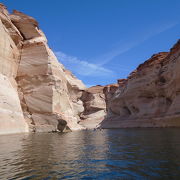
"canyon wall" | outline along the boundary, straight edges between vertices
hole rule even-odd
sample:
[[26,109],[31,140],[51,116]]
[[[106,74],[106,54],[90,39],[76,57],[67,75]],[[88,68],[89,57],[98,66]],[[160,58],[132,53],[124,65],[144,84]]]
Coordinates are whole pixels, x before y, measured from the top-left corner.
[[135,71],[131,73],[127,79],[118,80],[119,87],[112,98],[110,100],[108,107],[108,111],[107,115],[105,119],[101,124],[101,128],[115,128],[138,127],[180,127],[180,39],[169,52],[164,52],[153,55],[149,60],[139,66]]
[[84,128],[77,123],[80,121],[80,113],[84,111],[83,103],[80,98],[85,87],[85,85],[73,75],[70,71],[66,70],[62,64],[60,64],[52,51],[48,46],[46,37],[40,29],[36,20],[29,16],[15,10],[13,14],[9,14],[4,5],[0,4],[0,58],[1,62],[0,67],[0,112],[1,110],[0,119],[0,134],[27,132],[31,131],[36,132],[75,130]]
[[15,80],[17,73],[20,60],[20,52],[18,48],[20,45],[19,43],[22,39],[22,37],[17,29],[11,21],[7,11],[5,7],[1,4],[0,5],[0,134],[12,133],[23,132],[29,132],[27,123],[24,119],[23,113],[21,107],[17,89],[17,83]]
[[88,88],[84,90],[81,99],[83,103],[84,109],[80,116],[81,120],[79,123],[80,124],[84,127],[88,129],[96,128],[100,128],[101,122],[105,119],[109,106],[109,104],[114,94],[118,88],[118,84],[112,84],[104,86],[99,85]]
[[44,132],[77,130],[87,128],[115,128],[138,127],[180,127],[180,41],[168,52],[164,52],[154,55],[148,60],[131,73],[127,79],[119,79],[117,83],[104,86],[99,85],[88,88],[60,63],[48,45],[46,37],[40,29],[37,20],[18,11],[14,11],[10,15],[5,6],[0,3],[0,134],[27,132]]
[[97,128],[102,120],[103,120],[106,114],[106,108],[105,95],[103,92],[104,86],[94,86],[85,90],[82,95],[81,99],[83,103],[84,107],[84,111],[81,114],[81,119],[80,124],[85,127],[90,129],[95,128]]

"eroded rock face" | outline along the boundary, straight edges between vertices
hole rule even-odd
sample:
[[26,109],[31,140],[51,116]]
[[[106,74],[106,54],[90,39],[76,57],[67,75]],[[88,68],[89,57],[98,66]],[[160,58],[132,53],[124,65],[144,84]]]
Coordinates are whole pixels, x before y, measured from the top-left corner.
[[98,85],[89,88],[84,91],[82,96],[81,99],[83,103],[84,107],[84,111],[81,114],[81,119],[80,124],[86,128],[90,129],[95,128],[97,128],[101,126],[101,123],[104,119],[107,113],[110,101],[116,91],[118,87],[118,85],[116,84],[110,84],[112,85],[102,86]]
[[104,118],[106,114],[106,108],[105,95],[103,92],[104,86],[94,86],[85,90],[82,95],[81,99],[83,103],[84,107],[84,111],[81,114],[81,119],[80,124],[89,129],[93,128],[97,128]]
[[[82,92],[85,88],[85,85],[68,71],[64,67],[63,65],[59,63],[56,57],[47,44],[47,40],[43,32],[39,29],[38,24],[35,19],[20,12],[14,10],[13,14],[9,15],[6,9],[3,5],[0,5],[0,35],[1,33],[0,42],[0,58],[2,62],[0,68],[0,75],[1,89],[0,93],[2,101],[0,107],[2,110],[0,121],[0,133],[8,133],[33,131],[37,132],[54,131],[59,130],[60,125],[64,124],[60,131],[63,129],[77,130],[83,128],[77,123],[80,119],[79,114],[84,110],[82,101],[80,99]],[[66,122],[64,123],[58,123],[60,122]]]
[[172,48],[170,52],[165,52],[154,55],[148,60],[131,73],[127,79],[119,79],[117,84],[113,84],[105,86],[96,86],[86,89],[85,85],[79,80],[59,62],[53,52],[48,46],[46,37],[39,28],[38,23],[35,19],[18,11],[14,11],[13,14],[9,14],[5,6],[0,3],[0,86],[0,134],[27,132],[34,132],[65,131],[76,130],[86,128],[95,128],[99,127],[106,128],[137,127],[180,127],[180,41]]
[[81,81],[76,79],[70,72],[68,74],[62,64],[60,64],[54,54],[48,46],[46,38],[40,29],[39,31],[37,22],[32,18],[16,11],[11,17],[13,23],[14,22],[25,39],[23,42],[21,53],[21,59],[16,80],[17,80],[19,87],[19,91],[22,96],[22,105],[25,116],[25,118],[30,121],[32,126],[35,131],[44,131],[46,128],[46,131],[55,131],[58,125],[58,122],[63,120],[67,122],[68,127],[73,130],[82,128],[77,122],[79,121],[76,108],[74,108],[74,104],[78,104],[77,99],[78,99],[77,94],[74,98],[72,94],[75,91],[82,91],[85,87]]
[[12,38],[13,34],[14,34],[21,39],[21,37],[17,30],[17,29],[11,22],[9,18],[8,13],[5,7],[1,4],[0,5],[0,134],[14,133],[21,132],[28,132],[28,126],[24,118],[19,99],[17,89],[17,84],[15,80],[17,73],[18,68],[20,59],[20,55],[19,50],[16,45],[17,44],[16,39]]
[[169,53],[165,52],[154,55],[148,60],[142,64],[133,72],[130,75],[127,80],[118,80],[119,87],[115,94],[112,98],[109,105],[108,110],[108,114],[106,118],[102,124],[102,128],[110,128],[133,127],[179,127],[180,125],[180,41],[178,41],[176,45],[171,49]]

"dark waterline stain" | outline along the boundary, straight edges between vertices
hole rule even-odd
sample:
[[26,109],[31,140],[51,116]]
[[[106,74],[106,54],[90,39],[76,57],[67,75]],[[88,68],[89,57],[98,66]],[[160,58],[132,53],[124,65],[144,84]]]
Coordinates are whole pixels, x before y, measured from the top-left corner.
[[176,179],[180,178],[180,129],[172,128],[162,129],[159,128],[155,129],[123,129],[95,131],[79,131],[61,134],[52,133],[26,134],[21,134],[0,136],[0,179],[12,179],[10,180],[21,179],[27,180],[30,179],[41,179],[45,180],[54,179],[132,179]]

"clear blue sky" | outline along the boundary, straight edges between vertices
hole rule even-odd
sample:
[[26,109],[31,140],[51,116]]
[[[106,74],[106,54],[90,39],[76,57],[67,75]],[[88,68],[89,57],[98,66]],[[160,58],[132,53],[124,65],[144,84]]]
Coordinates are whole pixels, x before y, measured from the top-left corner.
[[9,11],[15,9],[23,12],[36,18],[40,25],[40,27],[45,33],[49,41],[49,45],[56,53],[60,61],[88,86],[93,85],[100,84],[102,85],[116,82],[116,79],[122,78],[126,78],[129,73],[153,54],[162,51],[168,51],[179,38],[180,32],[180,0],[50,0],[2,0],[1,2],[8,6]]

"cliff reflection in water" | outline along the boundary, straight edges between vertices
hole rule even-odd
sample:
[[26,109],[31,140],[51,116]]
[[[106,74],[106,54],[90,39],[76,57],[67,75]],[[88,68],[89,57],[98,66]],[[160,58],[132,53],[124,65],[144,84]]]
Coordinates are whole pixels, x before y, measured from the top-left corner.
[[48,133],[36,134],[24,134],[0,136],[0,179],[80,179],[88,178],[92,179],[131,178],[137,179],[146,177],[167,179],[180,177],[180,138],[180,129],[118,129],[120,130],[86,131],[82,131],[60,134],[52,134]]

